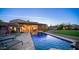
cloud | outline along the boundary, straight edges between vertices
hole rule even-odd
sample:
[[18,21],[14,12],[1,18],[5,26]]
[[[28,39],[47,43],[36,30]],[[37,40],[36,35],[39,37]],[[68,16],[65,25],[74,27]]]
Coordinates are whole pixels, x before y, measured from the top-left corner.
[[52,19],[44,17],[34,16],[21,16],[9,15],[0,15],[0,19],[1,17],[4,21],[8,21],[7,22],[11,20],[15,19],[19,18],[17,19],[22,19],[27,21],[27,20],[36,22],[43,23],[50,25],[55,25],[63,23],[70,23],[71,21],[71,19],[65,19],[67,20],[63,19],[64,20],[56,19],[52,18],[54,19]]
[[53,20],[45,17],[33,16],[21,16],[9,15],[1,15],[0,17],[4,19],[6,22],[8,20],[9,21],[13,19],[17,19],[18,18],[19,19],[28,20],[36,22],[48,24],[48,25],[52,23],[51,20]]

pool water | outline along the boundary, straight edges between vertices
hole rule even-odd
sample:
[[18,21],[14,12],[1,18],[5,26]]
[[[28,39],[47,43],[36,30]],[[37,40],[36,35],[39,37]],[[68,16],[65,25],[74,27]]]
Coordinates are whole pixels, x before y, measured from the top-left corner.
[[65,50],[71,50],[72,49],[71,44],[71,42],[70,42],[56,38],[47,34],[40,32],[36,35],[32,35],[32,37],[36,50],[47,50],[51,48],[53,48]]

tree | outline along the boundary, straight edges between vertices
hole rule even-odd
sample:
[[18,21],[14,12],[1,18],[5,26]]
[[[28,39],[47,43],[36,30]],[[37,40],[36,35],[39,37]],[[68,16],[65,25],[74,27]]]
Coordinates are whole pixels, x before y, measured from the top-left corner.
[[0,24],[4,23],[2,22],[4,21],[0,20]]
[[62,30],[64,26],[64,24],[60,24],[57,29],[60,30]]
[[0,20],[0,23],[4,21]]
[[[0,19],[0,26],[3,22],[2,19],[1,21]],[[1,25],[0,28],[1,30]]]
[[[2,19],[1,21],[0,19],[0,26],[3,22]],[[1,25],[0,27],[1,29]]]

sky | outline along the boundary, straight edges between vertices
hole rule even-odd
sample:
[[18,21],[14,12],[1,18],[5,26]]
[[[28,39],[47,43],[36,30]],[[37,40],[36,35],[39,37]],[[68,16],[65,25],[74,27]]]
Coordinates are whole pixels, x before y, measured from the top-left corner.
[[10,22],[8,21],[15,19],[19,19],[26,20],[27,22],[27,20],[35,22],[44,23],[50,25],[55,25],[63,23],[77,24],[79,24],[79,8],[0,8],[0,19],[6,22]]

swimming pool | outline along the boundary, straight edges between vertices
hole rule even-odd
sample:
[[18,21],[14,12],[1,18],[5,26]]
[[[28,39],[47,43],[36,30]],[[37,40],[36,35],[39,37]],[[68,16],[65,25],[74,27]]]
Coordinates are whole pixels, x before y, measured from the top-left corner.
[[32,35],[32,37],[36,50],[47,50],[51,48],[53,48],[65,50],[71,50],[72,49],[71,44],[71,42],[70,42],[56,38],[47,34],[42,32],[38,32],[38,34],[36,35]]

